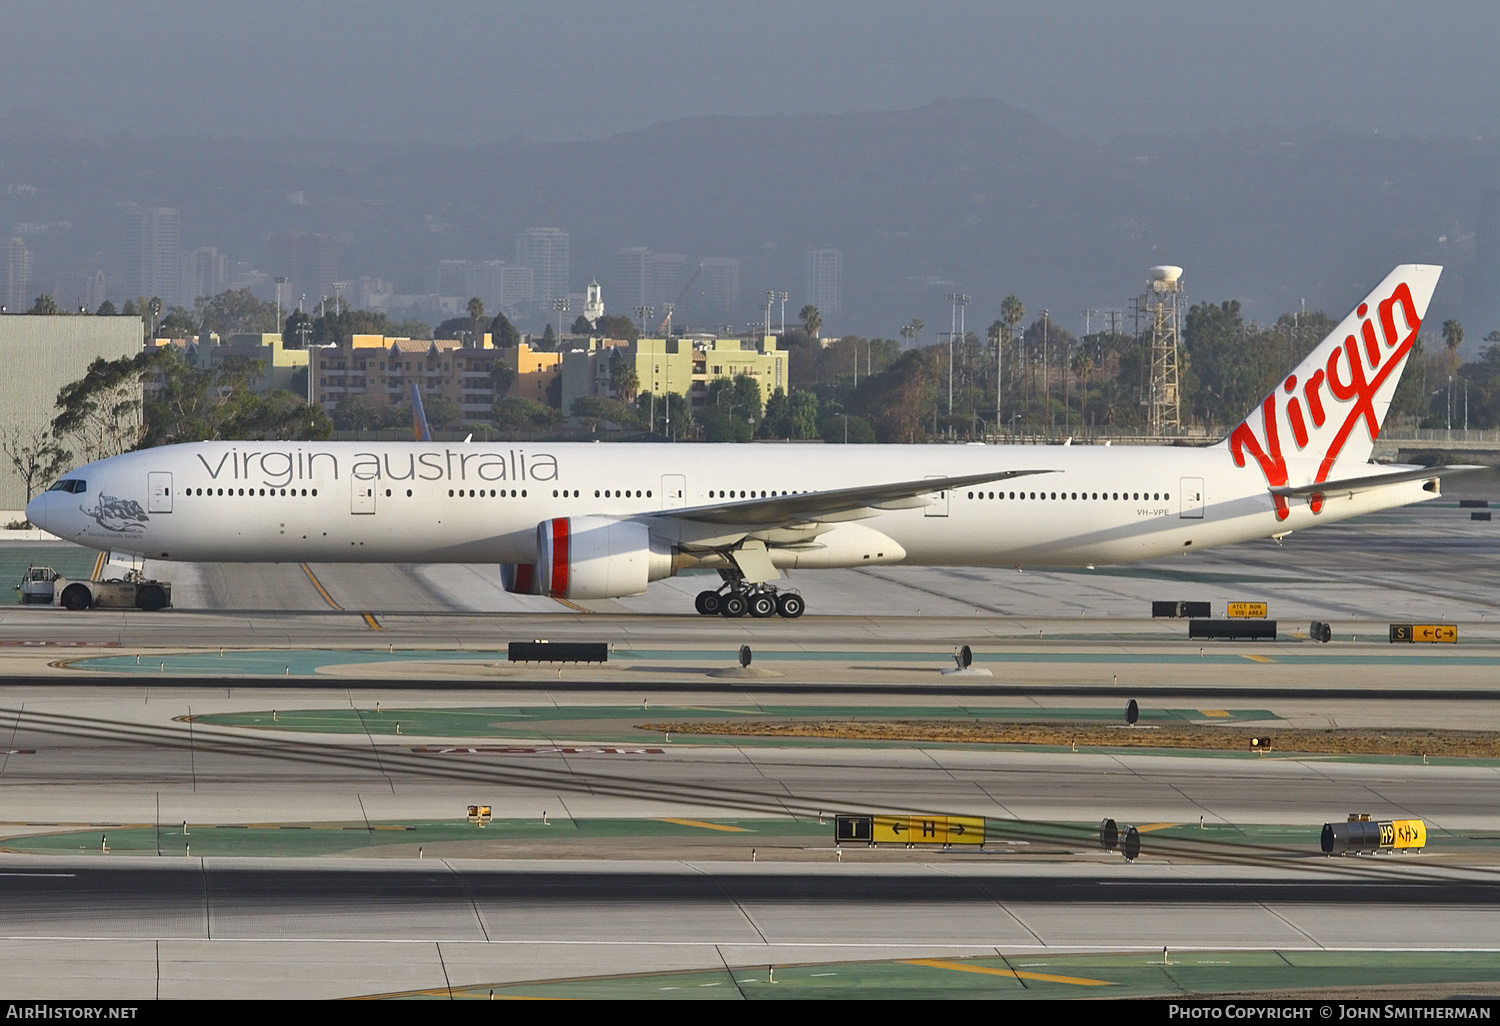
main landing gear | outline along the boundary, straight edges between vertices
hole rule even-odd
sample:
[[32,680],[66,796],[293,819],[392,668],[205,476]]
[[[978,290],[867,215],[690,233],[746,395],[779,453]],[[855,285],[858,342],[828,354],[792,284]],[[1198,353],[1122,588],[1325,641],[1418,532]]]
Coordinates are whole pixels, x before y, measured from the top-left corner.
[[696,611],[702,615],[722,615],[733,619],[747,615],[757,618],[766,618],[777,615],[790,619],[800,617],[805,610],[805,602],[797,592],[782,592],[770,585],[748,585],[742,580],[729,580],[720,589],[700,592],[695,601]]

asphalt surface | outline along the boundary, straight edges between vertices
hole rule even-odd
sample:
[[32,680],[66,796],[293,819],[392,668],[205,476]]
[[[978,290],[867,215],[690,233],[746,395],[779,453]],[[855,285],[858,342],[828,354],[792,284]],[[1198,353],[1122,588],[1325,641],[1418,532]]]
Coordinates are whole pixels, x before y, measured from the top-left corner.
[[[4,996],[347,996],[569,977],[859,959],[1127,949],[1500,949],[1492,838],[1500,829],[1492,764],[1322,757],[1001,750],[995,747],[764,742],[685,744],[638,728],[685,704],[752,715],[791,706],[811,715],[882,715],[881,707],[1122,707],[1125,699],[1269,716],[1268,726],[1422,726],[1500,730],[1500,590],[1493,527],[1448,502],[1146,566],[1069,572],[898,568],[799,575],[811,614],[799,621],[699,618],[686,611],[705,578],[664,581],[643,598],[574,605],[502,593],[491,567],[155,565],[147,571],[173,579],[176,610],[156,614],[0,608],[0,788],[9,847],[64,833],[84,851],[0,855],[0,951],[11,966]],[[952,813],[1029,825],[1114,819],[1147,828],[1141,861],[1024,831],[984,850],[846,849],[842,863],[817,815],[836,811]],[[1269,645],[1189,646],[1183,622],[1146,619],[1150,600],[1267,601],[1285,631]],[[212,828],[308,826],[369,833],[337,854],[250,860],[192,857],[189,838]],[[1328,860],[1314,854],[1317,827],[1352,812],[1425,818],[1435,840],[1424,855]],[[399,717],[401,708],[498,710],[475,735],[286,730],[279,714],[337,708],[365,717]],[[501,654],[508,639],[610,640],[619,654],[606,668],[510,667]],[[497,819],[555,827],[412,844],[396,824],[461,820],[472,803],[490,803]],[[1460,645],[1419,649],[1385,642],[1389,622],[1458,623]],[[972,643],[990,680],[939,675],[958,643]],[[747,642],[774,678],[715,679]],[[602,821],[679,824],[676,833],[585,830]],[[1335,622],[1336,642],[1320,646],[1297,636],[1313,618]],[[218,719],[277,711],[274,727]],[[152,850],[126,846],[125,834],[157,837]],[[208,657],[225,666],[208,672],[179,661]],[[422,751],[492,746],[507,752]]]

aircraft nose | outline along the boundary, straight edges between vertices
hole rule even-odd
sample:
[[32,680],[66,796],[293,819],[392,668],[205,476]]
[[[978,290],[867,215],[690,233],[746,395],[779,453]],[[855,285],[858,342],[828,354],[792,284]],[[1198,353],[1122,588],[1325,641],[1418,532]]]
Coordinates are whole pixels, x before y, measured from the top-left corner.
[[33,525],[44,530],[47,530],[46,515],[46,509],[48,502],[48,492],[43,492],[31,500],[27,505],[25,511],[26,519]]

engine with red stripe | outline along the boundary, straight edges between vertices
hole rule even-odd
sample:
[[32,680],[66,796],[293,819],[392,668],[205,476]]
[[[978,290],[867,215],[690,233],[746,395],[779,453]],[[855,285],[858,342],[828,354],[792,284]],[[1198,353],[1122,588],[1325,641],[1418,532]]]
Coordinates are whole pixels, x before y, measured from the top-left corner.
[[505,591],[518,594],[538,594],[538,578],[535,565],[531,563],[519,563],[515,564],[501,564],[501,584]]
[[537,531],[536,593],[566,599],[599,599],[644,594],[649,582],[673,575],[670,545],[661,539],[653,538],[644,524],[599,516],[556,518],[539,523]]

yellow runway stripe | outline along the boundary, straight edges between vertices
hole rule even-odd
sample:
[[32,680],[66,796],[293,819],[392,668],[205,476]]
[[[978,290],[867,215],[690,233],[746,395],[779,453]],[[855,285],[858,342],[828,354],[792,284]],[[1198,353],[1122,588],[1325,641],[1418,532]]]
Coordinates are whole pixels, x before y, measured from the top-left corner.
[[1138,833],[1144,833],[1174,827],[1181,824],[1175,823],[1167,823],[1150,823],[1137,827]]
[[659,818],[658,821],[662,822],[726,832],[750,832],[745,828],[688,819],[676,818]]
[[100,581],[107,559],[107,553],[101,551],[98,555],[92,574],[91,580]]
[[369,627],[374,630],[382,630],[383,628],[372,613],[364,611],[361,615]]
[[582,613],[590,613],[591,611],[574,603],[564,598],[553,596],[554,600],[575,611]]
[[306,563],[299,564],[312,584],[329,606],[336,610],[341,610],[344,608],[336,602],[326,590]]
[[909,964],[959,971],[1000,976],[1018,979],[1025,979],[1085,986],[1102,986],[1115,985],[1110,981],[1104,981],[1085,978],[1025,972],[930,959],[904,960]]
[[1274,659],[1266,656],[1249,654],[1242,654],[1243,657],[1249,660],[1264,663],[1275,663]]

